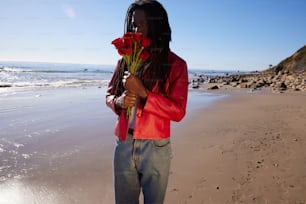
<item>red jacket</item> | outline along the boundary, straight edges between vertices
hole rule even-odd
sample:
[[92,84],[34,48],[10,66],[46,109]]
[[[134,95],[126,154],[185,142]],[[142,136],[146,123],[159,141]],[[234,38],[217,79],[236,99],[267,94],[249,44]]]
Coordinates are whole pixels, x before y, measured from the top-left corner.
[[[170,121],[174,121],[178,122],[185,117],[188,91],[188,71],[186,62],[171,51],[169,53],[168,62],[172,64],[170,74],[166,84],[166,96],[161,94],[157,93],[157,87],[154,87],[152,91],[148,93],[145,105],[142,109],[139,105],[137,108],[133,137],[136,139],[161,139],[170,137]],[[114,99],[118,96],[111,95],[111,91],[113,88],[115,78],[118,73],[118,65],[109,84],[106,96],[106,103],[119,117],[115,129],[115,134],[121,139],[125,141],[128,129],[128,121],[126,117],[126,109],[119,109],[115,106]]]

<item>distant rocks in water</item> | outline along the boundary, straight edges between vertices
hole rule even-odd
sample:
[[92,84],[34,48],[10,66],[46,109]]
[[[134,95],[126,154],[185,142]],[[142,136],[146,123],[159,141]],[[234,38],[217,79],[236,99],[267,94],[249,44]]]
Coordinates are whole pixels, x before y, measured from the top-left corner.
[[194,75],[189,83],[191,84],[191,88],[196,89],[200,88],[200,84],[201,84],[208,80],[208,77],[202,74],[194,74]]
[[208,90],[214,90],[219,89],[219,86],[217,85],[215,85],[210,87],[209,86]]
[[192,86],[193,89],[198,89],[200,86],[200,84],[198,83],[193,83]]
[[12,87],[12,85],[8,84],[0,84],[0,88],[5,88]]

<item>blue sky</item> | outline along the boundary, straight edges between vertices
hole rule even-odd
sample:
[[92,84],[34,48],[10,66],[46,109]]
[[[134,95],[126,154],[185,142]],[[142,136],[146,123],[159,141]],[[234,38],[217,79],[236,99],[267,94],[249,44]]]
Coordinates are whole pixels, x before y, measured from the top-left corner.
[[[189,68],[211,69],[218,70],[262,70],[268,68],[269,64],[275,65],[285,58],[289,56],[306,44],[306,0],[193,0],[189,1],[183,0],[160,0],[168,12],[170,24],[173,32],[171,45],[171,49],[187,61]],[[114,65],[119,57],[116,51],[110,42],[123,34],[123,26],[126,11],[132,0],[33,0],[0,0],[0,11],[0,61],[26,61],[57,62]]]

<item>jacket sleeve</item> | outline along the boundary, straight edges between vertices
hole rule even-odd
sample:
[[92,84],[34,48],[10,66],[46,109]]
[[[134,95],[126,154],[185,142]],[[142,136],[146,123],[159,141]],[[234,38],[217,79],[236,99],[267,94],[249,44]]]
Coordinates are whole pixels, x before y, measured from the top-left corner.
[[112,77],[109,83],[106,93],[106,104],[112,111],[118,115],[120,115],[121,110],[116,104],[116,100],[118,96],[117,96],[111,93],[114,93],[113,89],[115,88],[115,82],[119,74],[119,66],[120,60],[117,64],[116,68]]
[[187,100],[188,92],[188,74],[187,65],[184,60],[180,59],[175,61],[172,66],[169,78],[169,87],[168,92],[166,96],[153,92],[149,92],[145,106],[143,111],[146,111],[152,114],[158,115],[160,117],[178,122],[178,121],[182,120],[185,115],[186,111]]

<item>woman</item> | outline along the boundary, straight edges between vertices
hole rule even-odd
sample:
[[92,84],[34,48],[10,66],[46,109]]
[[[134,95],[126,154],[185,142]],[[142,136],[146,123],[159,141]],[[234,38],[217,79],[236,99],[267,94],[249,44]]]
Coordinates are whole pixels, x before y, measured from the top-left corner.
[[[167,12],[159,2],[154,0],[137,0],[129,6],[127,13],[125,23],[125,32],[138,32],[151,39],[151,44],[149,48],[150,56],[149,60],[144,63],[140,69],[138,74],[134,75],[126,72],[126,64],[124,60],[119,60],[115,71],[109,85],[106,96],[106,103],[118,116],[118,120],[116,124],[115,133],[118,138],[114,158],[114,175],[115,197],[116,203],[139,203],[140,192],[142,191],[145,203],[163,203],[167,186],[170,167],[171,154],[170,135],[170,121],[180,121],[185,116],[187,100],[188,86],[188,75],[186,62],[170,50],[169,44],[171,40],[171,29],[168,20]],[[133,107],[132,115],[128,118],[125,110],[129,107]]]

